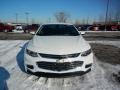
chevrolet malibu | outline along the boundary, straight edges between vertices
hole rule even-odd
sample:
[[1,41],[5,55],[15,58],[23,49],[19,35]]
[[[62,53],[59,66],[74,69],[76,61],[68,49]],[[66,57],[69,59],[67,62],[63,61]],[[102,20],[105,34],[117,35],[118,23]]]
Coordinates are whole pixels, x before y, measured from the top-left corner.
[[35,74],[39,74],[41,75],[45,74],[49,75],[58,75],[56,76],[63,75],[70,75],[83,74],[89,72],[91,69],[93,61],[93,54],[90,45],[84,40],[82,36],[75,27],[74,25],[70,24],[43,24],[38,30],[32,39],[32,40],[29,41],[25,49],[24,56],[24,61],[25,71],[29,73]]

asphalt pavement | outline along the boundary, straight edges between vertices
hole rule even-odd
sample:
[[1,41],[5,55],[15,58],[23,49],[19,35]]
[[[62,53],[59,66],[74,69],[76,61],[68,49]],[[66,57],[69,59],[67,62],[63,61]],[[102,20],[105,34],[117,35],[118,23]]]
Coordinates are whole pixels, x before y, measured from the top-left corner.
[[[120,31],[107,31],[109,32],[103,31],[87,31],[83,36],[87,41],[94,40],[113,40],[111,41],[117,40],[115,41],[120,40]],[[32,39],[32,38],[34,35],[26,33],[8,33],[0,32],[0,40],[28,40]]]

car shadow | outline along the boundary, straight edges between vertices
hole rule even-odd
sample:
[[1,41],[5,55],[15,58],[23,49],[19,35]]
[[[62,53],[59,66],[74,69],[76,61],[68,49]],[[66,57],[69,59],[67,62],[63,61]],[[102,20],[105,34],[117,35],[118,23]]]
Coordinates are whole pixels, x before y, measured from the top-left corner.
[[25,72],[24,61],[24,52],[25,48],[28,43],[27,41],[21,48],[20,46],[21,49],[18,54],[17,53],[16,60],[18,65],[21,70],[21,71]]
[[0,66],[0,90],[8,90],[8,88],[6,80],[8,80],[10,78],[10,74],[9,73],[5,68]]

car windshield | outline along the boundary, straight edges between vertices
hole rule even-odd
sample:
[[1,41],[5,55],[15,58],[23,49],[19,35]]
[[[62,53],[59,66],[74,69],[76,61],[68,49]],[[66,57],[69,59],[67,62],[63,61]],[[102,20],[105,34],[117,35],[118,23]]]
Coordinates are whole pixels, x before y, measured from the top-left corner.
[[78,36],[79,34],[79,33],[73,25],[55,25],[51,24],[53,25],[43,25],[39,31],[38,31],[36,35],[43,36]]

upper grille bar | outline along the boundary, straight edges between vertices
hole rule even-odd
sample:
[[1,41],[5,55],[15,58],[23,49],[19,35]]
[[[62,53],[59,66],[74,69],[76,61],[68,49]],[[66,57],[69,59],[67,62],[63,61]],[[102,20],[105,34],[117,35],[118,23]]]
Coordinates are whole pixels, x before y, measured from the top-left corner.
[[47,54],[39,53],[40,56],[44,58],[59,59],[72,58],[78,57],[80,53],[71,54],[63,55],[57,55]]

